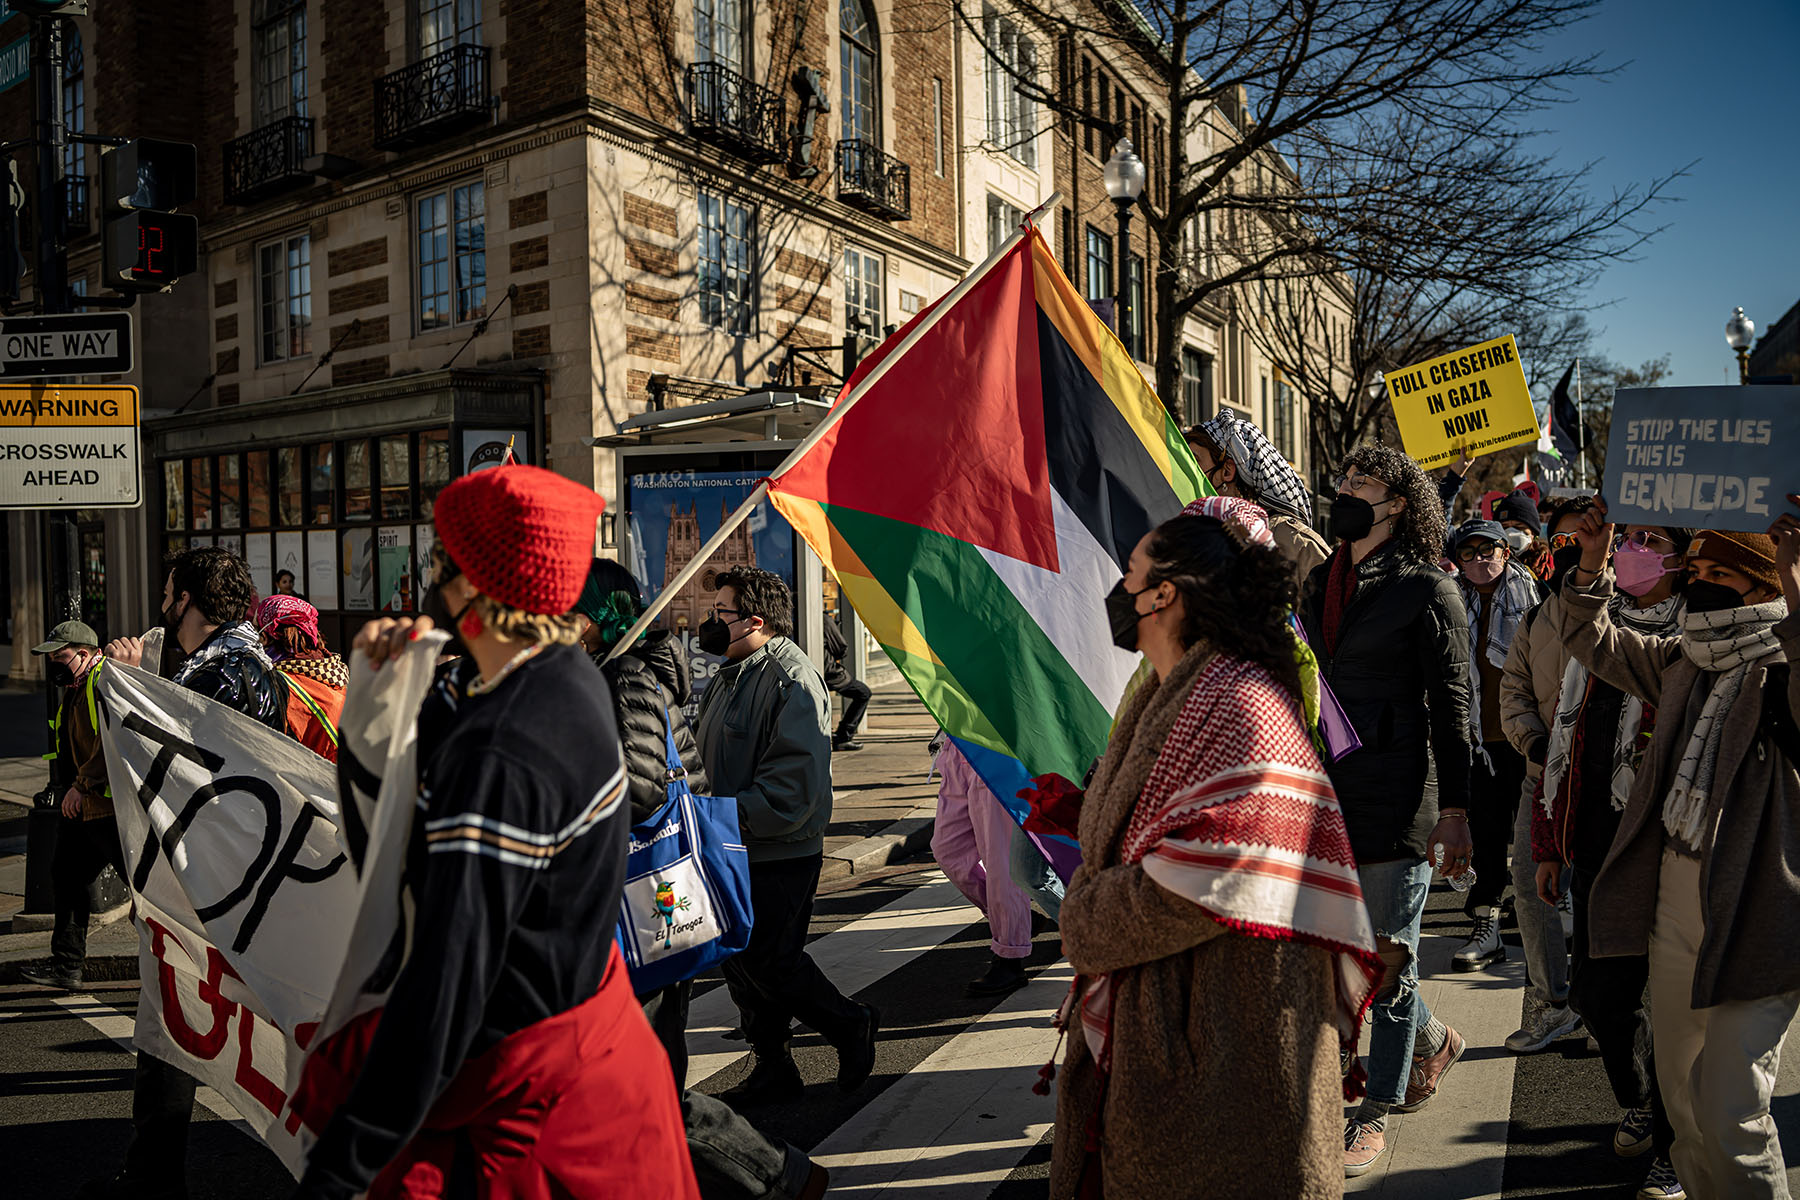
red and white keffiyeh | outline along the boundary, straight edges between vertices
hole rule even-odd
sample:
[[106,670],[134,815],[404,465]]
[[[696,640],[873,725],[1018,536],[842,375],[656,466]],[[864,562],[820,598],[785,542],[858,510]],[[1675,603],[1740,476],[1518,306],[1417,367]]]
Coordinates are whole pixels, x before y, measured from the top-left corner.
[[1201,515],[1210,517],[1224,523],[1234,523],[1239,525],[1252,543],[1268,547],[1275,546],[1266,511],[1254,502],[1243,498],[1214,495],[1199,498],[1186,504],[1180,515]]
[[252,621],[258,632],[267,635],[272,629],[282,626],[292,626],[307,634],[315,646],[321,645],[317,609],[306,601],[292,595],[276,594],[264,598],[255,608]]
[[[1201,672],[1175,721],[1148,779],[1122,845],[1122,864],[1138,863],[1157,884],[1194,903],[1219,923],[1241,935],[1317,945],[1333,952],[1337,990],[1335,1020],[1344,1047],[1353,1048],[1382,971],[1342,812],[1294,703],[1260,665],[1220,655]],[[1110,1068],[1111,976],[1077,979],[1070,999],[1079,1001],[1084,1037],[1102,1073]]]

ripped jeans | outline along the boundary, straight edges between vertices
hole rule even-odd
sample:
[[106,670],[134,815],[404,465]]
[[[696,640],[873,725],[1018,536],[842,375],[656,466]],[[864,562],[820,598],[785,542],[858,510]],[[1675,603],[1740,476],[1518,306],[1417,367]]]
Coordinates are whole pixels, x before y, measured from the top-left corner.
[[1366,906],[1385,971],[1369,1016],[1370,1031],[1367,1059],[1367,1100],[1394,1105],[1404,1100],[1411,1066],[1415,1034],[1430,1022],[1431,1014],[1418,991],[1418,952],[1422,919],[1430,886],[1431,868],[1427,861],[1403,859],[1360,866],[1358,872]]

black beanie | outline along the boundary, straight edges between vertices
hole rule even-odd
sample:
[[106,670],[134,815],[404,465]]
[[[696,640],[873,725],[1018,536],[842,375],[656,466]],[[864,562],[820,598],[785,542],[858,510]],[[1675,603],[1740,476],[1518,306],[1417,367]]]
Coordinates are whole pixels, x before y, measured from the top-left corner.
[[1535,503],[1525,492],[1516,491],[1495,502],[1493,509],[1493,520],[1500,521],[1511,519],[1526,525],[1535,535],[1542,536],[1542,522]]

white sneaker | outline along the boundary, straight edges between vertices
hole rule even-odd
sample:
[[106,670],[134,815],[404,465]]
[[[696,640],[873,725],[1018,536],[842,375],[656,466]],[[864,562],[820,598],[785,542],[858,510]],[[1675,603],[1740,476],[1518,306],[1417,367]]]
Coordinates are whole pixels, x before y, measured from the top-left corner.
[[1505,1047],[1514,1053],[1525,1054],[1537,1052],[1574,1030],[1581,1024],[1581,1017],[1566,1005],[1533,1005],[1535,1011],[1528,1013],[1521,1028],[1505,1039]]
[[1560,917],[1564,937],[1566,942],[1572,942],[1574,931],[1574,918],[1572,908],[1572,895],[1570,889],[1564,887],[1561,892],[1556,907]]
[[1506,953],[1500,939],[1498,914],[1493,907],[1483,907],[1476,910],[1474,929],[1469,939],[1453,956],[1453,969],[1460,972],[1479,970],[1491,962],[1505,961]]

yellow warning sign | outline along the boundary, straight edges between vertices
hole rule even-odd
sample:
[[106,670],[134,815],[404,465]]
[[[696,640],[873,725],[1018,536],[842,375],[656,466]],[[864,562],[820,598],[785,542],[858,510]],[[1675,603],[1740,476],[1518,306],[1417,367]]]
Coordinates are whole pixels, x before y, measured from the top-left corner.
[[128,385],[0,386],[0,508],[132,507],[140,503],[139,389]]
[[1384,375],[1389,397],[1406,451],[1426,469],[1447,465],[1462,453],[1483,454],[1538,440],[1539,425],[1512,334]]

